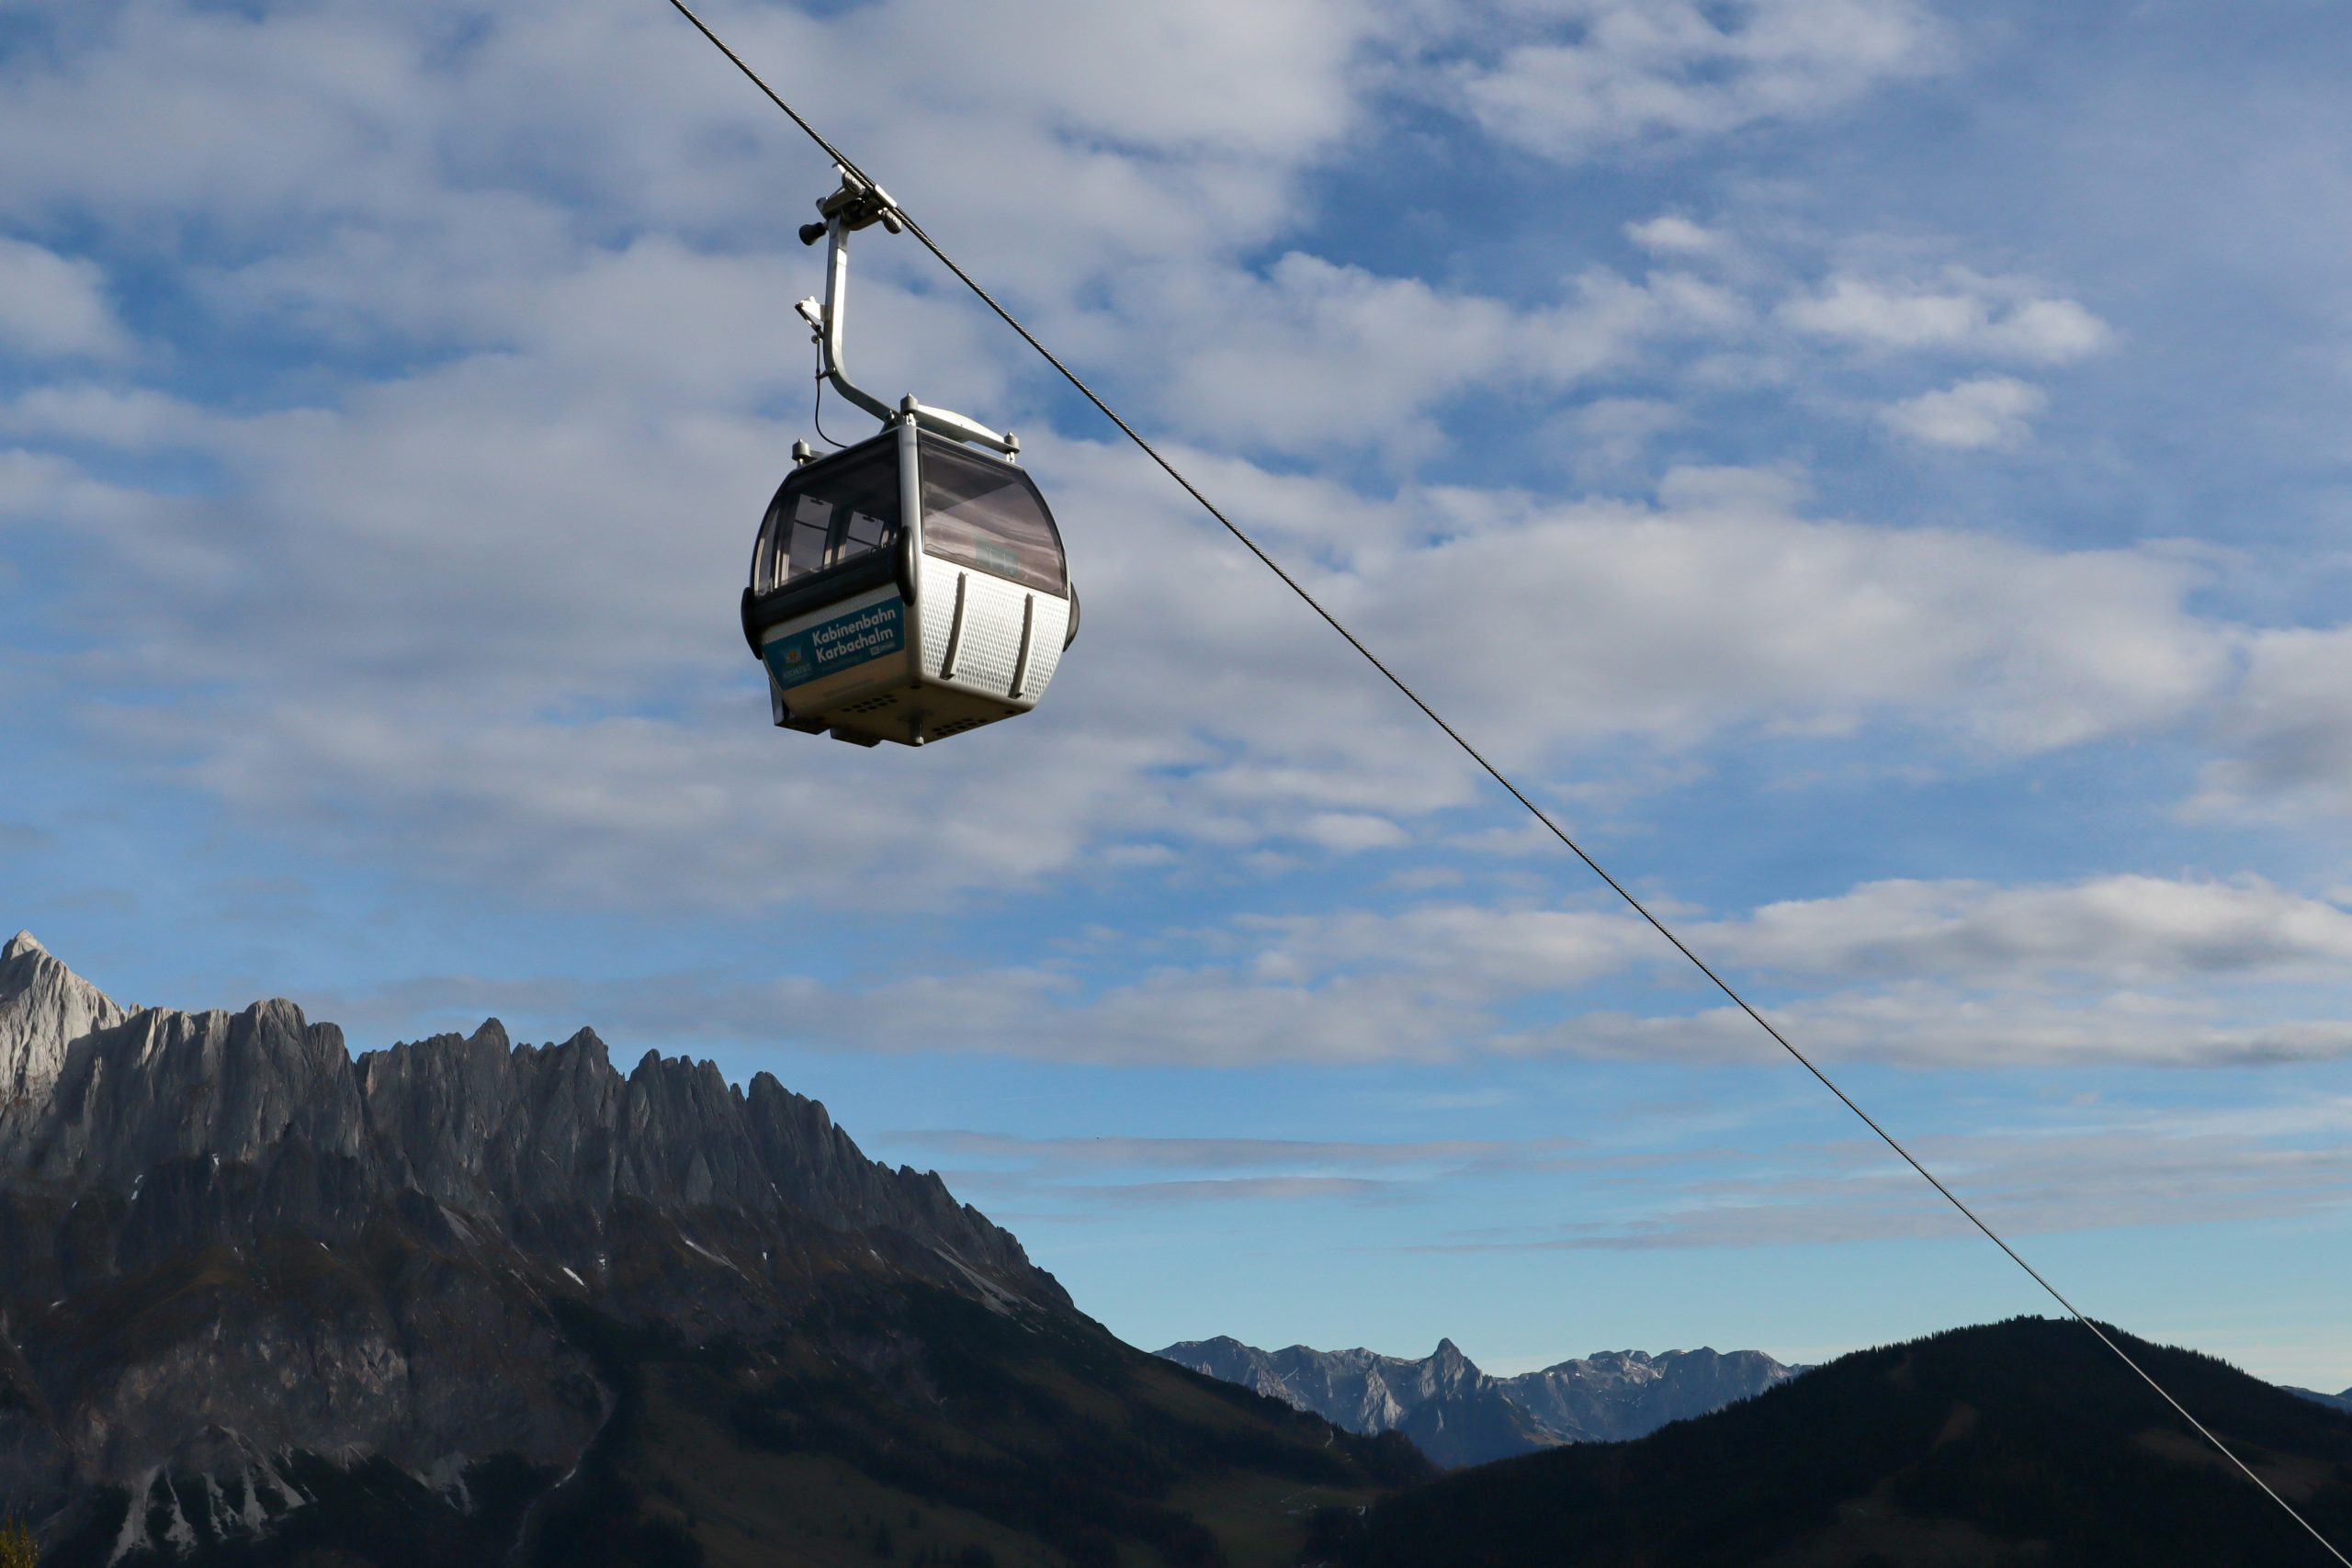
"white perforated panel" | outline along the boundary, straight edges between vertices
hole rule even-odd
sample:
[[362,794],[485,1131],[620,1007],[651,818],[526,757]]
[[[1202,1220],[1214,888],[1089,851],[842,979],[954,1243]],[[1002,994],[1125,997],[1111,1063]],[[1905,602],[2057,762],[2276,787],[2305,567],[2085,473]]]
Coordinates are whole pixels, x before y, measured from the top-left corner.
[[960,570],[925,555],[921,559],[921,581],[919,586],[922,611],[922,673],[932,679],[940,675],[949,639],[955,612],[956,581]]
[[1021,646],[1026,590],[982,573],[967,573],[966,612],[954,678],[1000,696],[1010,693]]
[[[987,574],[925,558],[923,581],[924,665],[926,675],[951,680],[1001,696],[1010,695],[1020,652],[1024,608],[1032,591]],[[956,660],[952,674],[944,671],[959,578],[963,581],[965,605],[961,627],[956,634]],[[1060,603],[1040,594],[1039,611]]]
[[1023,699],[1032,701],[1042,695],[1057,667],[1068,628],[1069,607],[1066,601],[1041,593],[1036,600],[1029,664],[1024,682]]

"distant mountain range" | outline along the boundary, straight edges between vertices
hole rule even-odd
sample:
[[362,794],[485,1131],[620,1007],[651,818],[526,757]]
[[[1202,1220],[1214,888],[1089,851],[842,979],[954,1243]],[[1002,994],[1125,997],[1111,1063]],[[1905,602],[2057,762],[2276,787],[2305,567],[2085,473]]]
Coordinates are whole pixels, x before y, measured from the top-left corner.
[[[1684,1568],[2286,1568],[2331,1561],[2300,1526],[2194,1433],[2079,1323],[2023,1318],[1848,1355],[1732,1406],[1623,1444],[1576,1444],[1462,1472],[1358,1509],[1327,1511],[1306,1560],[1341,1568],[1612,1568],[1639,1563]],[[2259,1382],[2209,1356],[2147,1344],[2112,1328],[2106,1331],[2331,1541],[2352,1548],[2352,1416]]]
[[1478,1464],[1565,1443],[1626,1440],[1761,1393],[1802,1372],[1759,1351],[1609,1351],[1505,1379],[1486,1375],[1448,1338],[1420,1359],[1385,1356],[1362,1348],[1326,1352],[1299,1345],[1270,1352],[1225,1337],[1174,1344],[1157,1355],[1321,1416],[1345,1429],[1367,1436],[1400,1430],[1434,1461],[1449,1468]]
[[1290,1564],[1317,1503],[1355,1506],[1431,1469],[1401,1438],[1369,1439],[1142,1354],[1088,1319],[1011,1235],[952,1196],[937,1175],[868,1160],[822,1107],[762,1074],[739,1089],[709,1065],[648,1055],[624,1077],[591,1031],[552,1046],[514,1045],[497,1023],[352,1057],[339,1031],[277,999],[233,1013],[124,1010],[22,933],[0,949],[0,1513],[32,1520],[49,1568],[678,1568],[726,1564]]
[[2312,1401],[2352,1414],[2352,1389],[2347,1389],[2339,1393],[2331,1394],[2284,1384],[2286,1391]]

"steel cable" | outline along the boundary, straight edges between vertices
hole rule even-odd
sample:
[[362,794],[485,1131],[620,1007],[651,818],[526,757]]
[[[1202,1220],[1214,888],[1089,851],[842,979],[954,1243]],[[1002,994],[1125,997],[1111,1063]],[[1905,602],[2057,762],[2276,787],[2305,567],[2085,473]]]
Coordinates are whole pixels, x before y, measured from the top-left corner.
[[[1214,502],[971,276],[902,207],[891,207],[904,226],[941,264],[1439,729],[1716,987],[2079,1324],[2083,1325],[2215,1450],[2267,1496],[2340,1564],[2352,1568],[2349,1559],[2122,1348],[2100,1325],[2078,1308],[1686,943],[1438,711],[1383,660],[1286,569]],[[875,190],[881,187],[774,89],[682,0],[669,2],[840,167]]]

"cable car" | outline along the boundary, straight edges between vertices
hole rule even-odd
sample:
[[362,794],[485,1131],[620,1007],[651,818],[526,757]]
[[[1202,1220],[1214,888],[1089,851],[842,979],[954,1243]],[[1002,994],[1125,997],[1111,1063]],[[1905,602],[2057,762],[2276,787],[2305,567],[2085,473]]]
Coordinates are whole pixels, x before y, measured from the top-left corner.
[[830,236],[827,299],[798,305],[820,345],[820,375],[848,400],[884,421],[882,434],[820,457],[796,445],[796,468],[776,491],[758,534],[741,611],[745,639],[765,668],[775,725],[871,747],[885,739],[919,746],[1029,711],[1041,698],[1079,627],[1079,607],[1059,535],[1040,491],[1017,462],[1018,440],[908,397],[894,410],[850,383],[842,362],[847,233],[879,221],[894,232],[900,227],[886,193],[843,171],[842,188],[818,204],[825,221],[800,231],[805,243]]

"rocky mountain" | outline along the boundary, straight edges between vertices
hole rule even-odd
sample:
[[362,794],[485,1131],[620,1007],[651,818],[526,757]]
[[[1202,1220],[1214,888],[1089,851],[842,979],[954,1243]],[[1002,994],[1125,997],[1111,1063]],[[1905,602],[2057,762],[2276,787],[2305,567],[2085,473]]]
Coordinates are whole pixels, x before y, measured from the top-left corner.
[[1343,1429],[1365,1435],[1400,1431],[1434,1462],[1449,1467],[1480,1463],[1557,1442],[1511,1400],[1498,1381],[1484,1374],[1447,1338],[1427,1359],[1412,1359],[1384,1356],[1361,1348],[1325,1353],[1300,1345],[1270,1353],[1227,1337],[1175,1344],[1157,1352],[1160,1357],[1324,1416]]
[[1722,1352],[1703,1348],[1653,1355],[1634,1350],[1603,1352],[1499,1381],[1505,1394],[1554,1437],[1568,1441],[1620,1441],[1645,1436],[1672,1422],[1707,1414],[1774,1387],[1803,1371],[1758,1350]]
[[[1592,1568],[1630,1563],[1726,1568],[1916,1564],[1939,1568],[2269,1568],[2330,1560],[2292,1519],[2218,1455],[2082,1326],[2071,1321],[2017,1319],[1849,1355],[1732,1406],[1626,1443],[1569,1445],[1454,1474],[1357,1510],[1327,1513],[1309,1555],[1340,1568]],[[2259,1382],[2213,1359],[2107,1330],[2331,1541],[2352,1546],[2352,1417]]]
[[1454,1469],[1566,1443],[1626,1439],[1754,1395],[1797,1372],[1758,1351],[1607,1352],[1502,1380],[1483,1373],[1447,1338],[1424,1359],[1386,1357],[1362,1348],[1325,1352],[1299,1345],[1270,1353],[1227,1337],[1172,1344],[1158,1355],[1322,1416],[1345,1429],[1365,1435],[1401,1430],[1435,1462]]
[[1368,1495],[1419,1461],[1136,1353],[1087,1319],[1012,1235],[953,1197],[936,1174],[871,1162],[818,1103],[762,1075],[738,1089],[710,1065],[648,1054],[624,1076],[592,1031],[554,1045],[515,1045],[498,1024],[352,1056],[339,1031],[277,999],[232,1013],[121,1009],[21,933],[0,957],[0,1506],[35,1519],[52,1563],[674,1563],[770,1561],[778,1534],[809,1537],[795,1562],[867,1562],[884,1535],[946,1560],[1237,1562],[1217,1529],[1272,1542],[1297,1521],[1250,1517],[1283,1495]]
[[20,1109],[43,1097],[62,1069],[67,1045],[87,1034],[122,1022],[126,1013],[109,998],[48,956],[28,932],[21,932],[0,951],[0,1110]]

